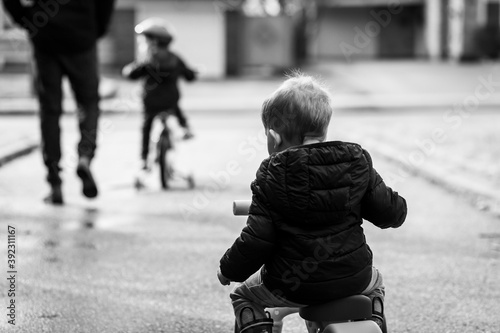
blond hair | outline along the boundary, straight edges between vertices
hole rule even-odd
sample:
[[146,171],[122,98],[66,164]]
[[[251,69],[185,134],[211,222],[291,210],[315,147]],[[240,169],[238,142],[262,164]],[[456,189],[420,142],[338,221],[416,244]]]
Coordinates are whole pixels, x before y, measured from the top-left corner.
[[331,95],[325,87],[318,81],[310,76],[304,75],[299,72],[295,72],[290,75],[272,95],[264,101],[262,109],[262,121],[265,128],[274,130],[289,140],[296,138],[302,140],[306,137],[312,137],[319,138],[322,142],[326,137],[329,123],[333,112]]

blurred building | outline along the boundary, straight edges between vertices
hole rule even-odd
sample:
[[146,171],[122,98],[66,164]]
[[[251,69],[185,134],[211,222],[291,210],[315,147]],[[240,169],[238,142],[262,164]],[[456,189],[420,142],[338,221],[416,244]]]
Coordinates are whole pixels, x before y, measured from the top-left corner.
[[481,57],[481,38],[485,39],[483,43],[492,45],[500,30],[500,0],[325,0],[316,0],[316,19],[315,38],[311,38],[310,55],[316,59],[329,58],[367,59],[394,58],[429,58],[434,59],[449,58],[457,60]]
[[[174,27],[175,39],[172,48],[180,53],[190,65],[197,66],[204,77],[219,78],[229,74],[242,73],[241,69],[250,66],[287,66],[297,61],[307,60],[340,59],[338,60],[413,58],[469,60],[485,57],[497,58],[500,47],[500,0],[264,0],[264,2],[284,4],[291,2],[295,10],[291,14],[284,11],[268,14],[255,11],[250,15],[241,12],[241,0],[117,0],[117,6],[108,35],[100,43],[100,58],[104,66],[119,67],[133,60],[135,52],[135,37],[133,31],[134,25],[148,17],[163,17]],[[29,45],[22,30],[13,26],[0,10],[0,64],[23,65],[29,62]]]

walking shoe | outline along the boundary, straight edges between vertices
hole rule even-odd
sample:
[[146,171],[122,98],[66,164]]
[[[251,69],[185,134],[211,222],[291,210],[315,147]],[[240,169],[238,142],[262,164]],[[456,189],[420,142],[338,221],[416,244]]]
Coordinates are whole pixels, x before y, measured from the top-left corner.
[[51,185],[51,190],[49,194],[44,198],[44,202],[48,204],[59,205],[63,205],[63,200],[61,187],[60,183],[56,185]]
[[77,173],[78,177],[82,180],[83,188],[83,195],[89,198],[93,198],[97,196],[98,192],[96,184],[90,170],[90,161],[88,157],[81,157],[78,164],[77,169]]

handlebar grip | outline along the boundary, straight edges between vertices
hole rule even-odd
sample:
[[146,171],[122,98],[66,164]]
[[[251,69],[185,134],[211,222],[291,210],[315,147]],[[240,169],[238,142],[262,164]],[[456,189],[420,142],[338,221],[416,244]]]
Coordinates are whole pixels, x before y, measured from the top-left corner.
[[249,209],[251,204],[251,200],[234,200],[233,203],[233,214],[237,216],[249,215]]

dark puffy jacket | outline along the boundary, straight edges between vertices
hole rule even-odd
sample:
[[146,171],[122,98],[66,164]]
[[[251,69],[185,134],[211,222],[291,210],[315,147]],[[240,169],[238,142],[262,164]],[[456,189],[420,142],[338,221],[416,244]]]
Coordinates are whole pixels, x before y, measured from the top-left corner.
[[158,58],[145,62],[134,62],[126,66],[123,71],[123,75],[130,79],[143,79],[143,100],[144,106],[147,112],[157,112],[166,110],[172,108],[176,108],[180,97],[180,93],[178,87],[178,81],[181,76],[188,81],[192,81],[196,79],[196,73],[185,65],[184,61],[177,55],[173,52],[168,52],[168,54]]
[[294,147],[272,155],[263,161],[251,186],[253,195],[249,218],[240,236],[222,258],[220,264],[222,274],[231,280],[241,282],[264,265],[262,273],[264,283],[268,289],[292,301],[303,304],[313,304],[360,293],[365,289],[371,278],[372,254],[366,242],[362,227],[362,219],[367,219],[381,228],[398,227],[405,221],[407,210],[406,201],[385,184],[373,167],[370,155],[357,144],[338,142],[326,142],[317,144]]
[[27,30],[34,45],[45,52],[66,53],[75,53],[87,50],[95,46],[96,40],[104,35],[108,26],[114,6],[114,0],[35,0],[33,6],[23,6],[21,0],[3,0],[5,8],[11,15],[15,22]]

